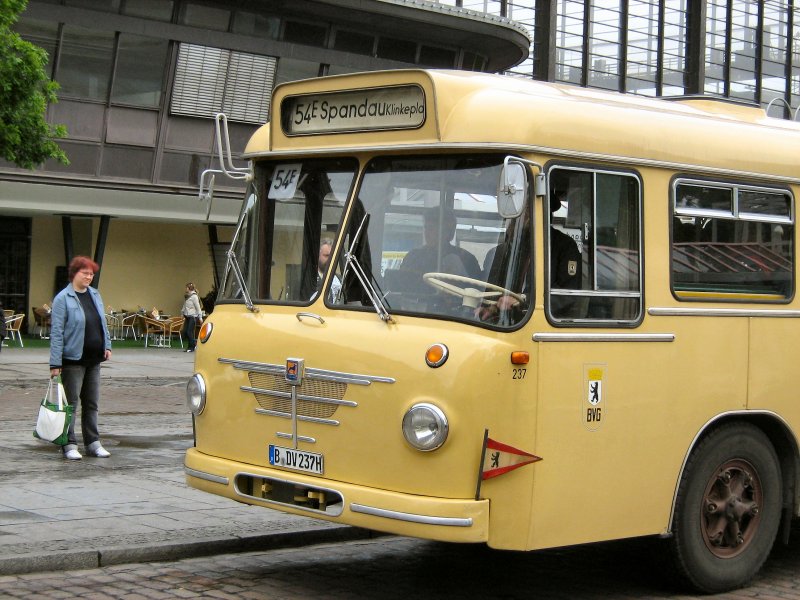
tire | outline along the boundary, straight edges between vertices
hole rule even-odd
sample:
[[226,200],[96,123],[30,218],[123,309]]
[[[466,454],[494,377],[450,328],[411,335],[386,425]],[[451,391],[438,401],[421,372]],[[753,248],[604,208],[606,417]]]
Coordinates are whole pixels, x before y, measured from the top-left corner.
[[723,592],[744,586],[754,577],[768,557],[776,537],[781,518],[782,496],[782,482],[779,461],[773,446],[761,430],[746,423],[730,423],[712,431],[700,442],[688,460],[677,494],[672,537],[669,542],[675,573],[681,583],[697,591],[708,593]]

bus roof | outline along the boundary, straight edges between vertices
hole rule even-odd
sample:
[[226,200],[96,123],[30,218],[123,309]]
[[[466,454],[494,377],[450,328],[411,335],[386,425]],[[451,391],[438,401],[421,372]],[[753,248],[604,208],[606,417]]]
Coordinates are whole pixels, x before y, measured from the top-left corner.
[[[541,153],[585,159],[697,169],[711,172],[732,171],[800,181],[800,123],[768,117],[763,109],[706,98],[663,100],[566,85],[460,71],[402,70],[351,74],[286,83],[275,88],[270,123],[256,132],[245,149],[245,158],[317,152],[392,151],[448,146],[463,150],[479,148]],[[384,118],[378,112],[388,107],[397,114]]]

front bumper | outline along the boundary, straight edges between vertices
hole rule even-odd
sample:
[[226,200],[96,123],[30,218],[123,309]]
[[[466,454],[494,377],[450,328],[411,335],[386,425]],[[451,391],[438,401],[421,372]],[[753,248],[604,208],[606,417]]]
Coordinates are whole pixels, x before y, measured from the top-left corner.
[[488,541],[489,500],[447,499],[406,494],[354,485],[272,468],[265,468],[204,455],[195,448],[189,448],[185,458],[186,481],[189,486],[211,493],[249,504],[389,533],[442,541],[472,543]]

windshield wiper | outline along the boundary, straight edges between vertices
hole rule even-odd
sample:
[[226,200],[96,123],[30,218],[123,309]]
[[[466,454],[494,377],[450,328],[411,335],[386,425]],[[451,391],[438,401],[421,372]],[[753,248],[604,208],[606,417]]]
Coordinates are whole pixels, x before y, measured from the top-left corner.
[[227,281],[228,275],[232,270],[241,291],[243,299],[247,308],[252,312],[258,312],[258,308],[254,306],[242,273],[238,263],[236,255],[233,249],[235,247],[244,224],[245,219],[255,202],[256,197],[252,192],[246,199],[239,222],[235,231],[229,248],[226,254],[226,268],[223,281]]
[[258,308],[254,306],[242,273],[237,261],[235,252],[230,248],[227,253],[227,268],[233,271],[234,274],[241,291],[244,302],[247,308],[252,312],[258,312]]
[[372,284],[369,277],[364,269],[357,259],[356,254],[361,236],[369,221],[369,213],[365,214],[353,239],[348,250],[344,253],[345,265],[342,275],[342,285],[339,293],[344,294],[346,278],[350,269],[352,270],[368,297],[380,319],[385,322],[394,322],[382,297]]

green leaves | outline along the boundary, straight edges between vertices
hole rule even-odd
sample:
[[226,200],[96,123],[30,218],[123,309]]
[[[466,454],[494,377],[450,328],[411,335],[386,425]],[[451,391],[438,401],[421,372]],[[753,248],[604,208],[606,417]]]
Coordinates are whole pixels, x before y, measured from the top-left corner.
[[67,156],[54,140],[67,136],[64,126],[48,124],[45,117],[48,104],[57,102],[58,84],[48,78],[45,70],[47,55],[44,50],[23,39],[10,28],[27,5],[27,0],[0,0],[0,157],[23,168],[32,169],[51,158],[68,165]]

